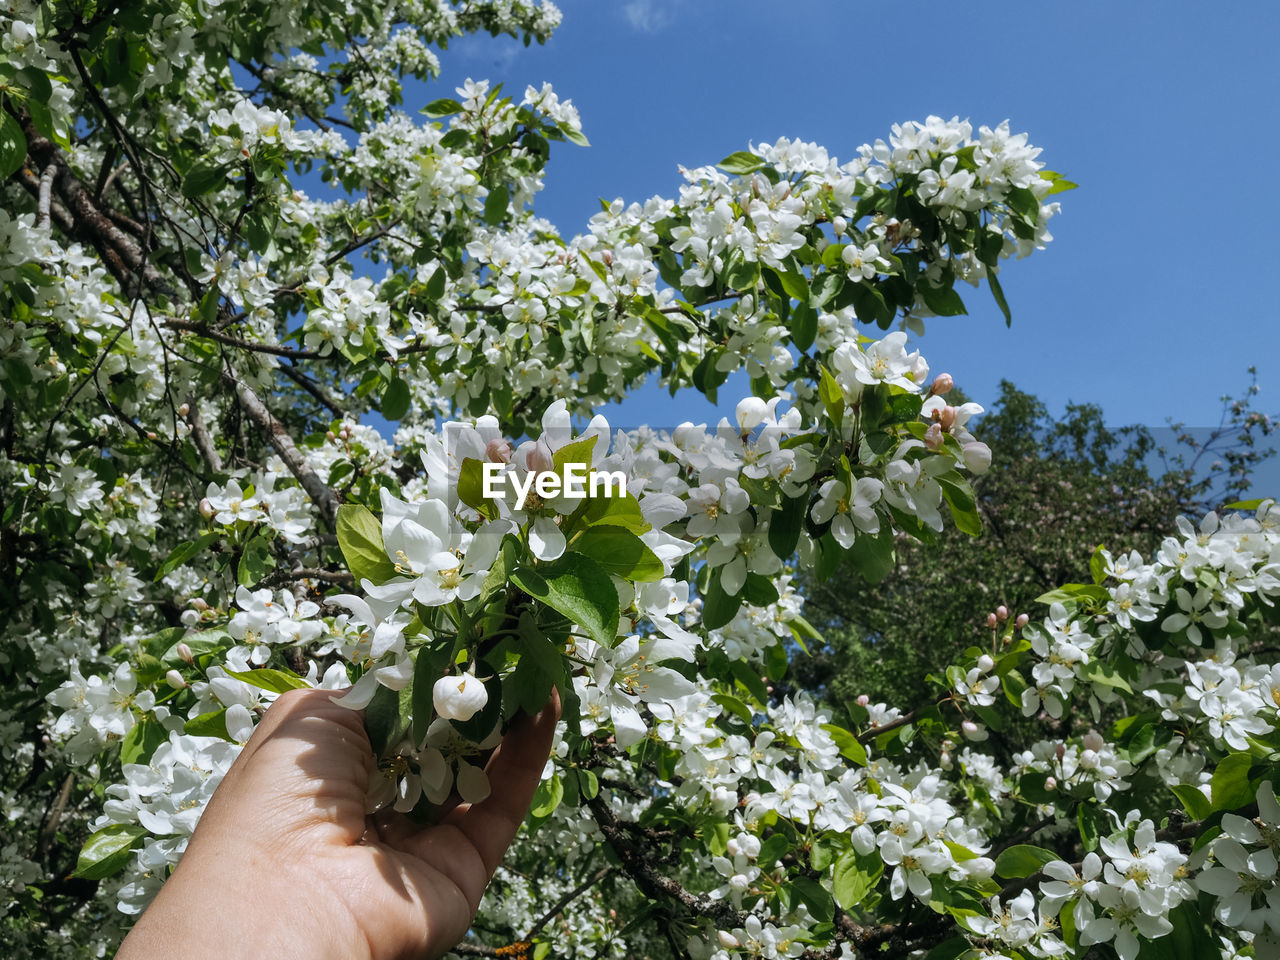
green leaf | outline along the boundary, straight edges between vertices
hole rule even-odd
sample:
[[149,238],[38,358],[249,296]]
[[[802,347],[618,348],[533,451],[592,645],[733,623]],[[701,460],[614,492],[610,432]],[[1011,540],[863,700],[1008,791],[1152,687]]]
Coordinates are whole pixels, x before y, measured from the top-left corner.
[[511,580],[524,592],[565,616],[584,629],[591,638],[608,647],[616,645],[620,611],[617,592],[608,574],[595,561],[576,553],[567,553],[559,559],[536,570],[525,567],[512,571]]
[[164,727],[155,720],[144,717],[127,732],[121,742],[120,763],[125,764],[146,764],[157,748],[168,739],[168,734]]
[[1033,226],[1038,222],[1040,206],[1040,202],[1029,188],[1011,188],[1006,195],[1006,202],[1011,210],[1020,217],[1028,224]]
[[836,903],[845,911],[850,911],[859,906],[862,902],[875,888],[883,872],[883,862],[874,855],[861,855],[853,850],[848,850],[835,860],[832,877],[833,883],[833,892]]
[[764,167],[766,163],[761,157],[746,151],[739,151],[731,154],[720,161],[717,166],[729,173],[733,174],[744,175]]
[[989,269],[987,273],[988,284],[993,297],[1005,318],[1007,327],[1011,327],[1011,311],[1002,287],[994,270]]
[[742,599],[740,595],[731,597],[726,593],[721,585],[721,568],[715,568],[710,575],[708,586],[703,598],[704,602],[702,614],[703,625],[710,630],[725,626],[733,619],[741,605]]
[[822,366],[819,387],[819,396],[831,420],[839,427],[842,423],[845,407],[845,399],[843,391],[834,377],[825,366]]
[[226,670],[227,675],[241,680],[253,686],[275,693],[283,693],[292,689],[306,689],[310,686],[301,678],[294,674],[279,670],[264,668],[259,668],[253,670],[242,672]]
[[1057,602],[1065,603],[1075,601],[1088,600],[1098,602],[1104,602],[1110,599],[1110,595],[1105,587],[1091,584],[1067,584],[1059,588],[1045,593],[1036,598],[1036,603],[1051,604]]
[[187,172],[183,178],[181,188],[183,195],[190,198],[198,197],[211,192],[223,185],[227,179],[227,167],[223,164],[215,164],[205,161],[198,161]]
[[1053,184],[1047,195],[1049,196],[1077,188],[1078,184],[1066,179],[1060,174],[1054,171],[1048,170],[1041,170],[1039,174],[1041,178],[1049,181]]
[[590,143],[587,137],[579,130],[563,122],[559,122],[557,127],[567,141],[582,147],[589,147]]
[[798,876],[791,881],[792,895],[797,898],[808,908],[814,919],[822,923],[829,923],[833,919],[834,913],[832,897],[816,880],[805,876]]
[[555,772],[550,779],[542,781],[535,792],[530,811],[532,816],[539,819],[544,819],[550,816],[560,804],[564,796],[564,788],[559,774]]
[[1253,802],[1254,793],[1249,784],[1249,773],[1253,760],[1249,752],[1233,752],[1223,759],[1214,770],[1211,781],[1212,806],[1215,811],[1232,810],[1245,806]]
[[375,756],[381,757],[397,746],[409,728],[413,699],[413,684],[411,683],[399,692],[379,685],[365,711],[365,727]]
[[594,448],[598,439],[598,435],[593,433],[576,439],[557,448],[552,454],[553,471],[562,477],[565,477],[565,468],[571,464],[578,465],[590,468],[593,462]]
[[386,552],[379,520],[365,507],[358,504],[343,504],[338,509],[336,523],[336,533],[339,545],[349,570],[358,582],[366,578],[379,585],[395,577],[397,573]]
[[589,500],[582,520],[589,525],[606,525],[620,527],[634,534],[642,534],[653,528],[645,519],[638,502],[632,494],[628,493],[622,497],[597,497]]
[[768,534],[770,548],[778,558],[790,558],[796,549],[803,526],[805,514],[809,506],[809,497],[807,491],[802,496],[791,498],[784,498],[780,507],[772,511]]
[[777,602],[780,598],[777,588],[769,578],[755,573],[748,573],[741,594],[742,599],[755,607],[764,607]]
[[1202,791],[1189,784],[1180,784],[1169,787],[1189,817],[1195,820],[1203,820],[1213,812],[1213,804],[1204,795]]
[[1092,553],[1089,564],[1091,577],[1095,585],[1100,585],[1105,581],[1106,577],[1105,569],[1106,562],[1102,545],[1099,544]]
[[646,544],[634,534],[621,527],[600,524],[587,526],[582,534],[573,541],[572,550],[590,558],[608,573],[636,582],[651,582],[659,580],[665,575],[665,569],[661,561]]
[[873,535],[859,532],[847,555],[859,573],[868,583],[875,584],[880,582],[892,571],[894,564],[894,539],[892,529],[888,524],[882,523],[879,533]]
[[823,724],[821,728],[827,732],[833,739],[842,755],[859,766],[867,766],[868,759],[865,748],[859,740],[849,731],[835,724]]
[[492,227],[500,224],[507,216],[510,197],[509,189],[503,184],[491,190],[486,199],[484,207],[484,222]]
[[391,421],[400,421],[409,410],[411,398],[409,385],[406,381],[398,377],[393,377],[388,383],[381,400],[380,411],[384,418]]
[[245,546],[237,566],[237,581],[240,585],[248,587],[262,580],[276,564],[270,548],[270,540],[263,536],[259,535],[252,538]]
[[439,98],[428,103],[420,112],[433,119],[460,113],[463,109],[462,103],[452,98]]
[[1078,672],[1085,679],[1132,694],[1133,690],[1128,681],[1122,676],[1110,665],[1102,661],[1092,661]]
[[109,825],[91,835],[81,849],[74,873],[77,877],[88,880],[101,880],[113,875],[128,863],[131,849],[136,842],[147,834],[147,830],[139,824],[127,823],[118,823]]
[[752,724],[753,713],[741,699],[728,694],[714,694],[711,699],[720,706],[728,710],[748,725]]
[[1024,878],[1039,872],[1046,863],[1061,859],[1059,855],[1049,850],[1032,845],[1017,844],[1003,850],[996,859],[996,872],[1001,878],[1008,879]]
[[207,547],[218,540],[220,535],[209,531],[193,541],[189,541],[178,545],[167,557],[155,575],[153,582],[158,582],[178,567],[182,566]]
[[27,141],[19,123],[5,110],[0,110],[0,179],[6,179],[19,169],[25,160],[27,151]]
[[921,279],[917,289],[928,308],[935,313],[942,316],[965,315],[967,311],[959,294],[950,283],[944,286],[933,286],[927,280]]
[[976,503],[971,487],[962,479],[949,479],[945,475],[937,478],[957,529],[970,536],[980,536],[983,529],[981,517],[976,507]]
[[797,349],[802,352],[807,351],[814,343],[818,327],[818,312],[808,302],[801,300],[791,314],[791,321],[790,328],[792,340]]
[[194,736],[213,737],[229,741],[233,740],[227,729],[225,719],[227,710],[224,708],[216,711],[200,714],[186,721],[184,725],[184,733]]

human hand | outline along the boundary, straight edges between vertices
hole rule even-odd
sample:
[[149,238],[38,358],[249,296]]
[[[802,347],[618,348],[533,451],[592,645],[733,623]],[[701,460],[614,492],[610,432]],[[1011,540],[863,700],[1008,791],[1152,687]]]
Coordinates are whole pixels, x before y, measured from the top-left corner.
[[304,690],[283,694],[270,708],[212,798],[178,867],[123,943],[116,960],[288,957],[345,960],[419,960],[441,956],[466,934],[487,885],[526,814],[549,752],[560,707],[557,696],[536,716],[515,719],[485,769],[495,789],[485,802],[455,806],[436,824],[425,827],[389,810],[366,816],[365,794],[376,767],[361,713],[335,703],[329,690]]

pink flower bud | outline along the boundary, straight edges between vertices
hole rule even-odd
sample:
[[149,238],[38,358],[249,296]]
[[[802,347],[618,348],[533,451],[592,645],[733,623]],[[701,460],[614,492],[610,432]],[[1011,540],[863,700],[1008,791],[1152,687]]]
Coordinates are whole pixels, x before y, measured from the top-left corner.
[[485,450],[486,457],[490,462],[507,464],[505,463],[510,463],[512,455],[512,448],[510,443],[506,440],[502,438],[495,438],[487,443]]
[[986,620],[986,624],[988,628],[995,629],[998,624],[997,618],[995,613],[988,613]]
[[606,249],[606,250],[601,251],[601,260],[605,267],[612,267],[614,259],[612,251]]
[[1023,629],[1029,622],[1029,617],[1026,613],[1018,615],[1015,621],[1015,625],[1017,629]]
[[552,452],[544,440],[539,440],[528,453],[526,457],[526,468],[536,473],[547,472],[554,469],[554,464]]
[[203,498],[199,504],[199,511],[202,517],[206,520],[211,520],[214,516],[216,512],[211,502],[208,498]]
[[1064,743],[1060,742],[1055,746],[1055,755],[1058,762],[1061,762],[1064,758],[1066,750]]
[[1044,784],[1044,788],[1049,791],[1055,790],[1058,784],[1056,778],[1052,776],[1046,778]]
[[176,652],[179,658],[190,665],[194,665],[194,658],[193,653],[188,645],[184,642],[181,642],[177,645]]
[[177,410],[178,415],[184,418],[188,416],[190,412],[190,406],[186,403],[182,403]]
[[718,940],[721,946],[726,949],[735,949],[741,946],[740,941],[729,932],[722,930],[718,932]]
[[198,611],[203,612],[209,609],[208,603],[200,597],[191,598],[189,605],[194,609]]
[[949,432],[955,424],[957,419],[958,413],[955,407],[951,406],[946,406],[937,412],[937,421],[941,424],[942,429]]
[[941,396],[950,392],[954,386],[954,381],[952,376],[946,372],[938,374],[933,383],[930,391],[931,395]]
[[1007,620],[1009,615],[1009,611],[1007,607],[1003,605],[997,606],[996,613],[998,620],[1002,621]]
[[1095,752],[1100,751],[1106,743],[1101,734],[1095,730],[1091,730],[1082,737],[1082,746],[1087,750]]
[[866,707],[869,703],[869,696],[865,694],[861,694],[856,699],[856,704],[861,707]]
[[924,441],[927,448],[931,450],[939,450],[943,445],[943,428],[941,424],[935,422],[928,427],[924,437]]

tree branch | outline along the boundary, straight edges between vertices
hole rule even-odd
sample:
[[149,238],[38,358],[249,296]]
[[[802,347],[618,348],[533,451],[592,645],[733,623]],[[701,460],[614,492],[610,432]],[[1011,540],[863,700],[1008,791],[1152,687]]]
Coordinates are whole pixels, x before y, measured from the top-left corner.
[[239,406],[265,437],[318,508],[326,521],[331,525],[335,523],[339,502],[338,494],[323,481],[310,466],[284,427],[271,413],[257,394],[228,368],[224,370],[223,381],[233,389]]

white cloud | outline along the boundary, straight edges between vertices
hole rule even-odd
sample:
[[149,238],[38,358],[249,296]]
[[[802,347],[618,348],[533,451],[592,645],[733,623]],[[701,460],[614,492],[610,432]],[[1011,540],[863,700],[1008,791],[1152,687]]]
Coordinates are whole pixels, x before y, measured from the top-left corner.
[[670,18],[669,11],[655,0],[628,0],[622,7],[624,17],[632,27],[642,32],[651,33],[666,25]]

